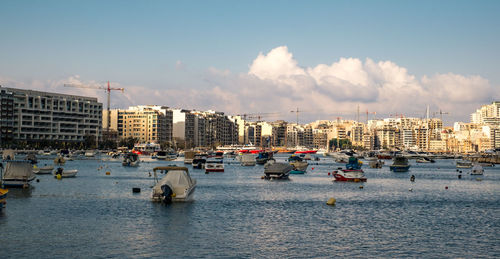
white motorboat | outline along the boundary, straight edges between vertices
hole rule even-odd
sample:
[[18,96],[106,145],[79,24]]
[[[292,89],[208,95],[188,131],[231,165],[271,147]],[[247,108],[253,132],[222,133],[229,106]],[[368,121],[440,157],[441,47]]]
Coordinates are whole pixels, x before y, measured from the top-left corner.
[[207,160],[205,164],[205,172],[224,172],[224,165],[223,160]]
[[153,201],[163,202],[167,203],[176,202],[181,202],[188,201],[192,200],[194,195],[194,191],[196,187],[196,180],[191,177],[186,167],[169,166],[165,167],[157,167],[153,169],[156,180],[158,171],[165,173],[165,175],[162,179],[157,182],[153,188],[153,192],[152,197]]
[[84,155],[86,156],[84,157],[93,157],[95,156],[97,152],[94,150],[87,150]]
[[62,168],[58,168],[53,174],[54,174],[54,177],[56,177],[60,174],[62,178],[67,178],[76,177],[76,175],[78,172],[78,170],[77,169],[67,170]]
[[7,162],[6,163],[5,167],[1,173],[1,177],[0,182],[5,187],[29,187],[31,182],[37,177],[34,175],[32,165],[30,160],[14,160],[15,152],[11,150],[4,150],[3,153],[3,162]]
[[477,164],[473,166],[470,174],[473,175],[482,175],[484,174],[484,170],[482,166],[478,164]]
[[35,168],[33,170],[34,173],[37,174],[51,174],[54,169],[54,166],[50,165],[46,165],[46,166]]

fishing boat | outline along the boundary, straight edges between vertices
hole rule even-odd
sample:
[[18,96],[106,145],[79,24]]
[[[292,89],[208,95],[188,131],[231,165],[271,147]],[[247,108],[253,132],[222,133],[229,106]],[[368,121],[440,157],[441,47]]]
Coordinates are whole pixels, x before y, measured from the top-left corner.
[[355,157],[350,157],[345,169],[341,169],[339,170],[333,171],[334,181],[353,182],[366,182],[367,178],[365,177],[364,172],[361,168],[362,163]]
[[308,165],[307,161],[305,161],[299,156],[293,155],[288,158],[288,160],[289,164],[293,166],[294,169],[289,173],[294,174],[303,174],[306,172]]
[[241,155],[241,165],[244,166],[255,166],[256,162],[255,156],[252,154],[248,154],[246,153]]
[[53,173],[56,178],[59,176],[57,175],[61,175],[61,178],[67,178],[76,177],[76,175],[78,172],[78,170],[76,169],[68,170],[61,168],[59,168]]
[[54,166],[50,165],[45,165],[45,166],[32,169],[34,170],[32,171],[36,174],[51,174],[54,169]]
[[[168,203],[177,202],[182,202],[192,200],[194,195],[194,191],[196,187],[196,180],[191,177],[187,168],[186,167],[169,166],[165,167],[156,167],[153,169],[155,178],[157,182],[153,188],[153,192],[152,197],[153,201]],[[162,179],[158,181],[157,172],[162,172],[166,174]]]
[[456,164],[456,168],[471,168],[473,167],[473,163],[470,161],[457,161]]
[[224,172],[224,165],[223,160],[213,160],[209,159],[211,160],[207,160],[205,164],[205,172]]
[[0,187],[0,211],[5,207],[6,203],[7,193],[9,192],[8,189],[1,189]]
[[484,174],[484,170],[482,166],[478,164],[477,164],[473,166],[471,171],[470,174],[471,175],[482,175]]
[[33,171],[31,161],[27,160],[14,160],[15,156],[15,152],[12,150],[3,150],[3,162],[6,162],[6,164],[2,171],[1,175],[1,179],[2,186],[7,187],[21,187],[25,188],[29,187],[31,183],[36,177]]
[[407,158],[402,156],[397,156],[395,157],[394,158],[393,163],[390,167],[390,170],[394,172],[406,172],[409,170],[410,166]]
[[274,163],[270,164],[265,166],[267,166],[264,171],[264,179],[288,179],[290,173],[293,169],[293,166],[287,163]]
[[254,159],[256,160],[256,164],[264,164],[270,159],[273,157],[273,153],[271,152],[262,152],[258,154],[258,156]]
[[370,168],[382,168],[385,162],[382,160],[373,160],[375,161],[370,161],[369,164]]
[[135,153],[130,152],[125,154],[123,159],[122,166],[135,167],[139,165],[140,161],[140,160],[137,154]]

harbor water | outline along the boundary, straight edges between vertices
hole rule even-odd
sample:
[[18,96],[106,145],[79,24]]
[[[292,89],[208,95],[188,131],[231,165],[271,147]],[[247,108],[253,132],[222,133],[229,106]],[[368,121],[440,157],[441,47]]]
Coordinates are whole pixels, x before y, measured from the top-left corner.
[[[344,165],[335,163],[329,158],[321,157],[320,161],[311,163],[305,175],[291,175],[289,180],[262,180],[263,166],[242,167],[231,159],[226,159],[225,172],[205,174],[204,170],[188,168],[198,183],[193,202],[165,205],[151,202],[151,187],[154,183],[153,167],[175,164],[183,167],[183,161],[166,162],[148,159],[135,168],[123,167],[119,161],[103,161],[96,159],[67,161],[64,168],[79,170],[77,177],[58,180],[52,175],[38,175],[32,189],[10,189],[5,209],[0,214],[0,258],[180,258],[184,257],[207,258],[217,257],[232,258],[316,258],[351,257],[496,258],[500,257],[500,166],[486,168],[483,176],[469,176],[470,169],[463,169],[459,180],[454,160],[440,160],[432,164],[416,164],[413,159],[408,173],[394,173],[389,171],[389,159],[383,169],[370,169],[365,161],[366,183],[333,182],[329,172]],[[335,206],[326,206],[326,201],[333,196],[337,201]],[[39,160],[39,167],[52,160]],[[142,188],[140,193],[132,193],[134,187]],[[415,176],[414,183],[409,180],[411,175]]]

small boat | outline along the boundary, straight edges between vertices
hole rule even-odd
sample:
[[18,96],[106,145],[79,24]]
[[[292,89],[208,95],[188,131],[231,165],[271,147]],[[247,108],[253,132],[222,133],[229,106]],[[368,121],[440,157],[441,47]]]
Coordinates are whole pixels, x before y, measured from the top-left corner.
[[168,156],[168,153],[165,151],[158,151],[157,153],[156,151],[156,156],[155,156],[157,160],[166,160]]
[[370,161],[369,164],[370,168],[382,168],[385,162],[382,160],[376,160],[374,161]]
[[495,164],[493,163],[484,162],[480,162],[479,165],[481,165],[483,167],[494,167]]
[[307,161],[305,161],[299,156],[293,155],[288,158],[289,164],[293,166],[294,167],[293,172],[294,170],[293,174],[302,174],[306,172],[308,165]]
[[470,161],[457,161],[456,164],[456,168],[471,168],[473,167],[473,163]]
[[203,169],[204,166],[206,162],[206,156],[204,155],[196,155],[192,161],[192,164],[193,168],[198,169]]
[[346,169],[344,169],[333,171],[334,180],[336,181],[355,182],[366,182],[367,178],[365,177],[364,172],[361,168],[362,163],[355,157],[349,157],[349,161],[346,165]]
[[416,162],[419,163],[435,163],[435,160],[432,159],[427,157],[420,157],[416,159]]
[[390,170],[394,172],[406,172],[409,170],[410,166],[407,158],[402,156],[397,156],[395,157],[394,158],[393,163],[390,167]]
[[32,169],[34,170],[32,171],[36,174],[51,174],[54,169],[54,166],[50,165],[45,165],[45,166]]
[[254,159],[256,160],[256,164],[264,164],[270,159],[273,157],[273,153],[271,152],[262,152],[258,154],[258,156]]
[[473,166],[471,171],[470,175],[482,175],[484,174],[484,170],[482,166],[478,164],[477,164]]
[[192,200],[196,186],[196,180],[191,177],[186,167],[169,166],[165,167],[157,167],[153,169],[156,180],[157,178],[157,171],[165,172],[165,176],[157,182],[153,188],[153,192],[152,197],[153,201],[168,203],[175,202],[182,202]]
[[8,189],[1,189],[0,187],[0,211],[5,207],[6,203],[7,193],[9,192]]
[[290,173],[293,169],[293,166],[287,163],[273,163],[271,164],[270,164],[265,168],[264,173],[265,174],[264,179],[288,179]]
[[30,186],[31,181],[33,181],[36,177],[33,172],[31,161],[27,160],[14,160],[15,156],[15,152],[12,150],[3,150],[3,162],[6,162],[5,168],[3,170],[0,179],[3,187],[21,187],[26,188]]
[[54,159],[54,164],[60,166],[64,165],[66,161],[63,156],[60,155]]
[[241,155],[241,165],[244,166],[255,166],[256,162],[255,156],[253,154],[249,154],[245,153]]
[[223,160],[207,160],[205,164],[205,172],[224,172],[224,165]]
[[135,153],[129,152],[124,155],[124,160],[123,158],[122,166],[124,166],[135,167],[139,165],[140,161],[139,156]]
[[87,150],[84,154],[85,157],[94,157],[96,155],[96,151],[94,150]]
[[54,177],[58,177],[58,175],[61,175],[61,178],[67,178],[76,177],[76,175],[78,172],[78,170],[77,169],[67,170],[59,167],[53,174],[54,174]]

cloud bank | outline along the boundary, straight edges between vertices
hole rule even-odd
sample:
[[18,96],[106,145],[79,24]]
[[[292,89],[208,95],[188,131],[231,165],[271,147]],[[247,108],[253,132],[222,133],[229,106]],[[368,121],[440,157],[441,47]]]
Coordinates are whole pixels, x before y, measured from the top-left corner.
[[[289,112],[297,108],[305,111],[300,115],[303,122],[321,118],[331,119],[339,116],[353,118],[359,104],[362,113],[366,110],[382,115],[401,113],[410,116],[423,116],[427,104],[435,111],[442,110],[450,113],[448,120],[468,120],[468,115],[481,106],[499,98],[499,91],[485,79],[477,75],[460,75],[451,73],[417,77],[409,73],[407,69],[389,61],[375,61],[369,58],[362,60],[355,58],[342,58],[330,64],[319,64],[313,67],[301,67],[286,46],[280,46],[266,53],[260,53],[249,66],[248,73],[234,73],[228,70],[209,68],[200,80],[200,86],[183,88],[155,89],[143,86],[123,85],[112,81],[113,87],[126,87],[125,93],[113,93],[112,107],[126,108],[131,105],[154,104],[193,109],[213,109],[230,114],[237,114],[263,112],[281,112],[281,119],[293,120],[294,115]],[[0,82],[3,86],[94,96],[105,102],[105,94],[103,90],[61,87],[65,83],[88,85],[101,85],[105,84],[90,80],[82,80],[78,75],[67,78],[51,81],[40,81],[22,82],[0,77]],[[176,69],[182,69],[185,65],[178,60]]]

